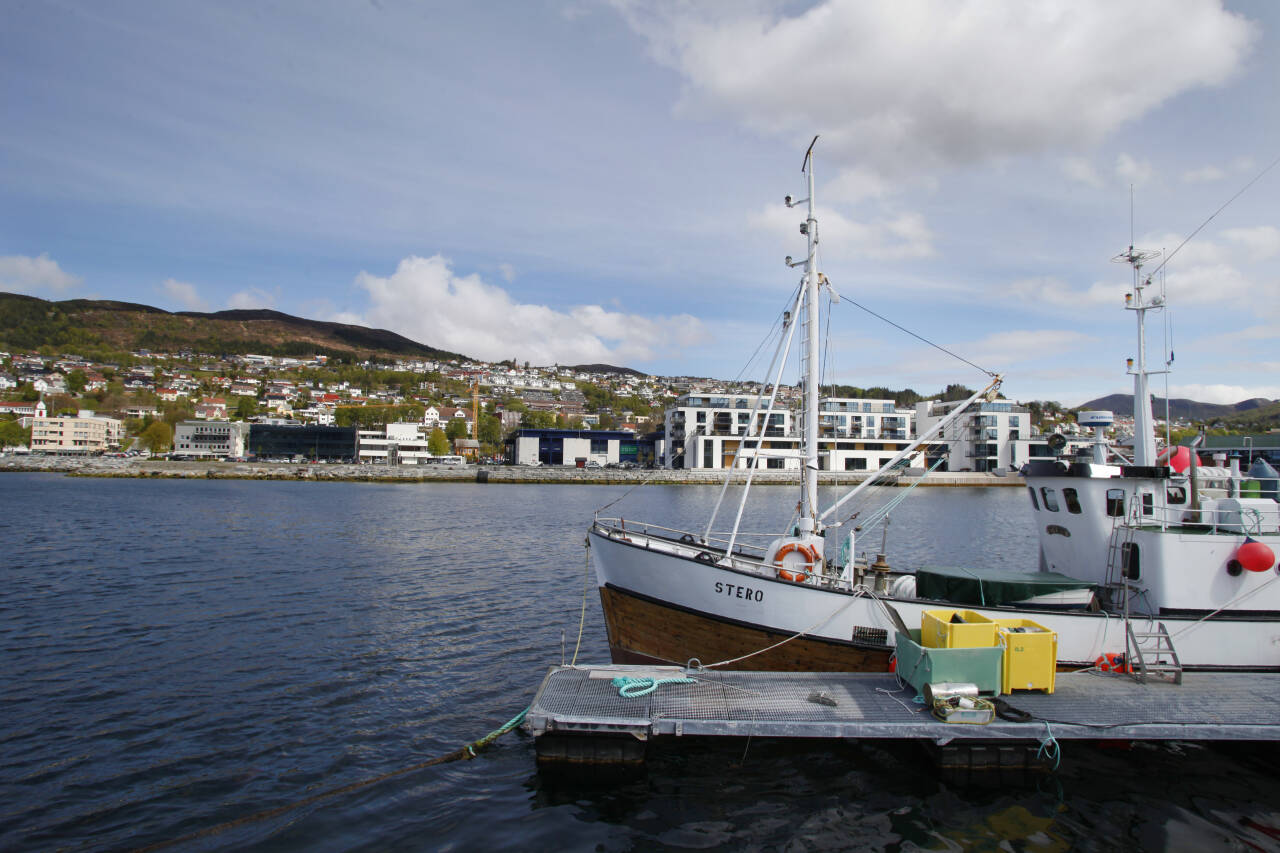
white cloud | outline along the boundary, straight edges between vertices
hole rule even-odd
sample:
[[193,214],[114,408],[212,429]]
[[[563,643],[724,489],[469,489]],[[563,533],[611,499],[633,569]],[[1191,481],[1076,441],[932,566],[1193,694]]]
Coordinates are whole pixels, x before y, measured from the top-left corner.
[[687,116],[725,115],[761,134],[791,137],[815,131],[823,134],[825,156],[887,172],[916,171],[932,163],[959,164],[1038,151],[1070,149],[1092,144],[1179,94],[1224,83],[1240,68],[1259,33],[1251,22],[1222,8],[1217,0],[1142,0],[1117,4],[1106,0],[995,4],[978,0],[905,0],[893,3],[824,0],[795,11],[795,4],[753,2],[703,3],[613,0],[629,25],[647,39],[652,57],[682,74],[686,83],[677,110]]
[[1176,399],[1189,399],[1199,402],[1219,404],[1232,404],[1259,397],[1270,399],[1280,398],[1280,385],[1247,386],[1218,384],[1184,384],[1186,385],[1170,385],[1170,397]]
[[[1155,285],[1146,291],[1148,302],[1160,294],[1162,284],[1169,304],[1173,309],[1208,306],[1247,311],[1248,318],[1274,312],[1280,303],[1280,280],[1263,272],[1248,269],[1243,262],[1265,260],[1280,253],[1280,230],[1271,226],[1250,227],[1221,231],[1222,242],[1201,235],[1183,246],[1156,277]],[[1122,275],[1077,289],[1055,278],[1047,277],[1022,279],[1009,284],[1008,292],[1029,304],[1057,307],[1080,307],[1122,304],[1125,294],[1132,290],[1131,277]],[[1167,233],[1139,237],[1137,246],[1160,246],[1162,251],[1171,252],[1183,242],[1183,235]],[[1156,271],[1164,259],[1158,257],[1148,262],[1143,274]]]
[[1104,182],[1090,162],[1084,158],[1074,157],[1063,160],[1061,165],[1063,173],[1070,179],[1094,188],[1100,188],[1104,186]]
[[250,288],[234,293],[228,300],[228,307],[232,309],[240,309],[244,310],[265,308],[274,309],[276,301],[273,294],[257,288]]
[[509,263],[502,263],[498,265],[498,270],[504,281],[508,283],[514,282],[516,275],[515,267]]
[[1222,232],[1223,238],[1242,247],[1249,253],[1250,259],[1256,261],[1265,260],[1275,256],[1280,252],[1280,229],[1273,226],[1256,226],[1258,227],[1227,229]]
[[[821,213],[820,252],[827,261],[862,258],[883,259],[902,259],[930,257],[934,255],[933,235],[922,214],[904,211],[875,222],[859,222],[844,216],[839,211],[828,209]],[[794,239],[806,213],[779,205],[770,205],[759,211],[750,221],[751,225],[778,237],[780,245],[788,245],[785,240]]]
[[1221,168],[1210,165],[1199,168],[1185,171],[1180,178],[1187,183],[1205,183],[1218,181],[1224,178],[1226,174]]
[[991,370],[1005,370],[1011,365],[1032,361],[1048,359],[1058,362],[1097,339],[1090,335],[1070,330],[1049,329],[1045,330],[1013,330],[995,333],[973,342],[960,345],[965,356]]
[[82,283],[82,278],[62,270],[57,262],[49,258],[46,252],[36,257],[17,255],[0,257],[0,288],[11,292],[32,295],[61,295]]
[[1117,158],[1115,169],[1116,175],[1125,182],[1137,186],[1142,186],[1148,182],[1153,174],[1153,169],[1148,161],[1138,161],[1128,154],[1122,153]]
[[190,283],[178,281],[172,278],[168,278],[161,283],[158,289],[168,300],[178,305],[183,310],[202,312],[207,312],[210,307],[206,301],[199,296],[196,286]]
[[582,305],[563,312],[544,305],[519,303],[506,291],[474,275],[456,276],[446,258],[436,255],[430,258],[407,257],[389,278],[361,272],[355,282],[368,293],[371,304],[360,324],[392,330],[431,346],[489,360],[512,358],[537,364],[612,363],[621,365],[652,358],[657,354],[669,355],[706,337],[702,322],[691,316],[651,317],[610,311],[598,305]]

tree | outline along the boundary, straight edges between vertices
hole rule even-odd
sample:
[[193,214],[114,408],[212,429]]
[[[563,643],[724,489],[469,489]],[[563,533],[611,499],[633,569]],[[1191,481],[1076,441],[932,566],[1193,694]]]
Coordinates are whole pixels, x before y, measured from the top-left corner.
[[437,427],[431,433],[428,439],[428,451],[435,456],[441,456],[449,454],[450,447],[449,440],[445,433]]
[[449,419],[445,432],[446,437],[450,440],[454,440],[467,437],[468,433],[468,426],[464,418],[455,417]]
[[160,453],[168,451],[172,447],[173,429],[166,421],[154,421],[138,436],[141,442],[151,453]]
[[87,378],[85,372],[80,369],[74,369],[66,376],[66,384],[69,391],[74,394],[81,394],[87,386]]
[[17,421],[7,420],[0,422],[0,447],[21,446],[29,446],[31,432],[30,428],[23,429]]
[[499,418],[490,414],[486,414],[481,416],[478,429],[478,435],[479,441],[486,444],[495,445],[500,444],[502,439],[502,433],[501,422]]
[[522,416],[521,422],[524,427],[544,429],[551,428],[555,425],[555,417],[551,412],[541,411],[526,411]]
[[258,405],[256,398],[241,396],[238,400],[235,411],[235,416],[241,420],[247,420],[253,417],[257,412]]

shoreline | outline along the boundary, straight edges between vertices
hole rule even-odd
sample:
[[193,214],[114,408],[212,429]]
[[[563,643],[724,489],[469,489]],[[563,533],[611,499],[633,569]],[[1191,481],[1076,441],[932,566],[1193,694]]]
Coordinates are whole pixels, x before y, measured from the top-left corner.
[[[127,459],[100,457],[8,457],[0,458],[0,473],[60,473],[68,476],[110,478],[219,479],[289,481],[399,483],[452,482],[456,483],[633,485],[643,482],[658,485],[722,485],[725,471],[714,469],[680,470],[650,469],[581,469],[570,467],[485,465],[443,466],[395,466],[344,464],[252,463]],[[1001,476],[989,473],[939,472],[926,477],[899,475],[886,479],[884,485],[936,487],[1021,487],[1024,481],[1014,472]],[[867,480],[868,473],[824,472],[820,474],[820,486],[852,486]],[[752,479],[752,485],[795,485],[797,472],[756,471]],[[733,472],[732,484],[745,484],[749,472],[745,469]]]

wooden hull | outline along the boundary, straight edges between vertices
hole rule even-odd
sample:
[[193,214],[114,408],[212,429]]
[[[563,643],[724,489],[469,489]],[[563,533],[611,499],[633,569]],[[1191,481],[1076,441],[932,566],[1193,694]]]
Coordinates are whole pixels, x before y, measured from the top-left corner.
[[[684,665],[694,658],[707,665],[743,656],[785,640],[790,635],[689,610],[622,591],[613,587],[601,586],[600,593],[607,628],[612,662],[620,664],[644,664]],[[803,637],[722,668],[744,670],[789,671],[888,672],[892,647]]]

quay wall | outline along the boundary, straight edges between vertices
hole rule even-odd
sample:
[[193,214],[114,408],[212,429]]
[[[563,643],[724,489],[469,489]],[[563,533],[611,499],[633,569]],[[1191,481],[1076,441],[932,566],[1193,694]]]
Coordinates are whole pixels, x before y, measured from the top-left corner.
[[[397,482],[439,482],[632,485],[642,482],[666,485],[718,485],[723,482],[724,471],[709,470],[579,469],[571,467],[493,466],[408,466],[226,462],[125,459],[101,457],[15,456],[0,456],[0,472],[52,472],[73,476],[150,478]],[[1003,476],[987,473],[933,473],[919,483],[928,487],[1021,486],[1024,482],[1012,472]],[[756,471],[752,479],[753,485],[795,485],[796,472]],[[819,475],[822,485],[855,485],[866,479],[866,473],[824,472]],[[921,478],[906,474],[889,478],[887,482],[906,487]],[[748,471],[733,471],[732,483],[745,483]]]

